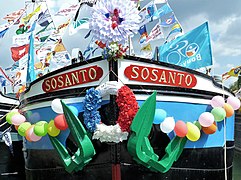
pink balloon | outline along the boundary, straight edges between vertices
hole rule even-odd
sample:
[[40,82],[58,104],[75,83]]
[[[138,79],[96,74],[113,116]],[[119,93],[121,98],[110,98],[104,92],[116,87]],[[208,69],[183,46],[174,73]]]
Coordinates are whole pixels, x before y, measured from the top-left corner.
[[212,125],[214,121],[214,117],[213,114],[212,114],[209,112],[205,112],[200,115],[198,120],[201,126],[204,127],[208,127]]
[[11,121],[13,125],[19,125],[24,122],[26,121],[26,120],[25,116],[24,116],[20,114],[16,114],[12,116]]
[[185,137],[187,135],[188,131],[186,124],[186,123],[180,120],[176,122],[174,129],[174,131],[178,137]]
[[224,105],[225,101],[223,97],[221,96],[214,96],[211,101],[211,106],[214,107],[222,107]]
[[57,115],[54,119],[54,124],[56,127],[57,128],[61,130],[66,130],[68,127],[68,125],[65,118],[64,114],[61,114]]
[[230,96],[229,98],[228,96],[227,103],[232,106],[234,110],[236,110],[240,108],[240,100],[238,98]]
[[31,126],[30,127],[26,132],[26,138],[29,139],[34,142],[38,141],[43,137],[35,135],[34,132],[34,125],[33,125]]

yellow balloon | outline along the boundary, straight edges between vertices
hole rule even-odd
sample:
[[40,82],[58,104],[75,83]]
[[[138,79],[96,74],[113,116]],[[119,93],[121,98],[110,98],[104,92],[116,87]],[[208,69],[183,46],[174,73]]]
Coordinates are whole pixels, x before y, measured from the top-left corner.
[[55,137],[59,135],[60,131],[54,124],[54,120],[51,120],[48,124],[47,130],[49,135],[53,137]]
[[188,132],[186,136],[189,140],[194,142],[198,140],[200,137],[200,131],[198,127],[192,123],[188,122],[187,122],[186,126],[187,125]]

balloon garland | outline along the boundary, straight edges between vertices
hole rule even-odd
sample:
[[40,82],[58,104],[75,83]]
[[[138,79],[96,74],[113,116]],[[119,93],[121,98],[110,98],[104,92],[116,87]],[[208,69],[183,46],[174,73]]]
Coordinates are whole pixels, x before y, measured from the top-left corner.
[[[122,86],[116,82],[107,82],[97,87],[96,89],[92,88],[88,90],[83,102],[84,106],[84,122],[88,130],[93,133],[93,139],[98,139],[102,142],[115,142],[117,143],[127,139],[130,126],[134,117],[138,110],[138,104],[133,92],[126,85]],[[162,132],[167,133],[174,131],[177,136],[182,137],[186,137],[191,141],[197,141],[201,135],[200,131],[202,130],[205,134],[212,134],[216,132],[217,128],[217,123],[233,115],[235,110],[240,109],[240,100],[235,97],[228,97],[226,101],[220,96],[214,96],[210,102],[213,109],[209,112],[203,112],[199,117],[197,122],[185,122],[180,120],[176,122],[173,117],[167,117],[166,111],[162,109],[156,109],[156,111],[153,124],[160,124],[160,128]],[[48,123],[45,121],[40,121],[34,124],[26,122],[26,117],[20,113],[17,108],[6,114],[6,121],[10,124],[14,125],[19,134],[24,137],[30,142],[35,142],[41,140],[42,137],[48,134],[53,137],[57,137],[62,130],[66,130],[68,127],[61,106],[60,99],[56,99],[52,101],[51,107],[58,115]],[[102,98],[109,94],[116,95],[116,102],[119,109],[119,114],[116,125],[110,125],[108,126],[101,122],[101,118],[98,110],[101,106]],[[68,106],[77,117],[79,111],[73,106]]]
[[[130,126],[134,117],[138,110],[138,104],[134,95],[130,88],[125,85],[121,87],[117,82],[113,81],[112,82],[108,82],[97,87],[96,89],[92,88],[86,91],[86,95],[83,101],[84,107],[84,113],[83,115],[84,119],[84,123],[89,131],[94,133],[93,135],[93,139],[98,139],[102,142],[115,142],[117,143],[127,139],[128,134]],[[119,114],[116,125],[112,125],[108,126],[102,123],[101,122],[101,118],[98,110],[101,106],[102,98],[108,94],[117,95],[116,100],[117,105],[119,109]]]

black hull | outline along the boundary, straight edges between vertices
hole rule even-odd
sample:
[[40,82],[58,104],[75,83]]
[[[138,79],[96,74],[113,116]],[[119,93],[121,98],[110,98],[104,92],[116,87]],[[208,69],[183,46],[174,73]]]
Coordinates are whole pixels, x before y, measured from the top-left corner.
[[241,152],[241,112],[237,113],[236,112],[235,121],[235,150],[237,150],[240,154]]
[[[25,168],[26,175],[26,179],[32,179],[36,180],[49,179],[52,177],[55,179],[77,179],[100,180],[112,180],[114,172],[124,180],[141,179],[149,180],[158,179],[173,179],[180,180],[185,179],[195,180],[202,179],[209,180],[213,179],[220,180],[225,179],[224,150],[224,148],[211,148],[189,149],[184,149],[178,161],[174,163],[171,169],[166,173],[161,173],[153,172],[143,166],[136,164],[128,153],[126,147],[126,143],[115,144],[102,144],[98,149],[97,155],[82,171],[72,174],[68,174],[62,166],[62,164],[55,151],[56,150],[28,150],[25,152],[27,156]],[[226,167],[228,180],[232,180],[232,174],[234,150],[234,142],[227,142],[227,162]],[[115,171],[115,167],[120,168],[121,172]],[[94,145],[98,145],[98,143]]]

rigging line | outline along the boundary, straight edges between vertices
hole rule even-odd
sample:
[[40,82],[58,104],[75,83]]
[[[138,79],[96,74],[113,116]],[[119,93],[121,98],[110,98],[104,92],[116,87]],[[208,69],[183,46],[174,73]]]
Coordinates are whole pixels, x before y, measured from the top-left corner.
[[7,121],[1,124],[0,123],[0,127],[1,127],[8,123]]
[[48,7],[47,1],[45,1],[45,4],[48,12],[52,21],[54,28],[55,30],[56,28],[56,26],[54,22],[51,14]]
[[[227,180],[227,154],[226,139],[226,116],[224,119],[224,127],[223,125],[224,129],[224,166],[225,176],[225,180]],[[225,98],[224,91],[224,89],[223,80],[221,85],[222,85],[223,94],[223,98]]]

